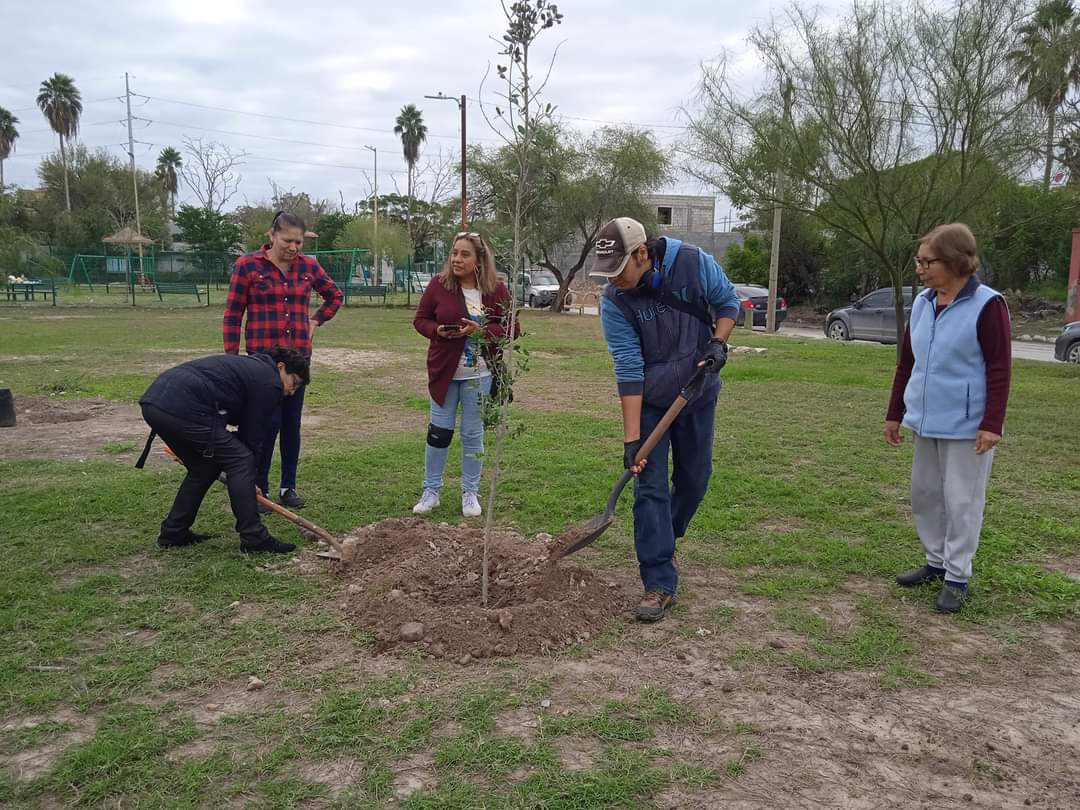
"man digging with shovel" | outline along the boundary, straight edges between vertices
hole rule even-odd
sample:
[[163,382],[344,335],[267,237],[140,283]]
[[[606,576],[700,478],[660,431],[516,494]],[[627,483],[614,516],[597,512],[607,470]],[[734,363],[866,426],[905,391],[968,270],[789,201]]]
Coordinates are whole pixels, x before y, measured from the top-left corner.
[[[635,545],[645,594],[637,610],[638,620],[652,622],[661,619],[674,600],[678,582],[675,554],[677,539],[683,536],[707,489],[712,467],[714,415],[720,384],[718,373],[727,360],[727,338],[735,325],[739,304],[734,287],[716,261],[698,247],[663,237],[649,242],[642,224],[622,216],[609,222],[599,233],[595,246],[595,262],[590,274],[609,280],[600,303],[601,324],[614,364],[624,423],[623,466],[635,475],[633,516]],[[636,461],[644,436],[651,434],[674,404],[683,405],[668,430],[643,459]],[[670,488],[668,478],[669,445],[673,459]]]
[[[245,356],[229,354],[215,355],[187,362],[161,373],[140,399],[143,416],[152,430],[136,466],[142,468],[155,435],[159,434],[188,470],[168,515],[162,523],[157,543],[162,548],[190,545],[209,538],[190,530],[209,487],[224,473],[242,552],[290,553],[296,545],[276,540],[260,521],[256,497],[256,461],[266,437],[266,425],[284,397],[289,397],[309,382],[309,359],[295,349],[276,346],[267,353]],[[227,431],[226,425],[237,425],[236,432]]]

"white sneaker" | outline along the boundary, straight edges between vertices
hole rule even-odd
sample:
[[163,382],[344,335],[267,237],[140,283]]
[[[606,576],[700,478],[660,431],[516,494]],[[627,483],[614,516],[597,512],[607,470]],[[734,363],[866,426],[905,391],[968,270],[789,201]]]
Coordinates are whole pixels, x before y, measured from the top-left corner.
[[414,514],[427,514],[440,505],[440,501],[438,491],[433,489],[424,489],[421,497],[418,503],[414,506],[412,510]]
[[477,517],[482,514],[482,510],[476,492],[464,492],[462,495],[462,514],[467,517]]

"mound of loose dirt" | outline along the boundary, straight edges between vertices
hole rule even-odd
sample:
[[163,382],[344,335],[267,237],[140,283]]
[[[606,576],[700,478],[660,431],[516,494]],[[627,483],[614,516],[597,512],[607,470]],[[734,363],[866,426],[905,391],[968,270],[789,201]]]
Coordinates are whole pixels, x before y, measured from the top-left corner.
[[391,519],[361,528],[344,538],[347,548],[355,548],[355,558],[342,570],[347,612],[375,636],[377,649],[419,650],[465,663],[470,659],[542,653],[561,649],[594,636],[629,609],[635,591],[628,585],[563,562],[549,565],[547,544],[505,530],[493,534],[489,549],[488,607],[481,606],[483,530],[413,519]]

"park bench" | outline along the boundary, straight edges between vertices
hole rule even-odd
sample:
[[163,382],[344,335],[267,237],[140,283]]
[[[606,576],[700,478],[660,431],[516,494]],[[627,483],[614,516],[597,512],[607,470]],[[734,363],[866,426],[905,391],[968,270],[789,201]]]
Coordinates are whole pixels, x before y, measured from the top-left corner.
[[584,307],[599,307],[599,295],[594,292],[588,292],[580,293],[572,291],[568,291],[568,300],[564,302],[564,310],[568,311],[572,309],[576,309],[579,315],[584,314]]
[[54,279],[45,279],[41,280],[30,280],[19,282],[3,282],[2,288],[7,301],[33,301],[39,293],[43,300],[48,300],[50,295],[55,305],[56,285]]
[[163,295],[177,294],[178,295],[194,295],[201,305],[201,294],[198,286],[195,282],[189,281],[176,281],[174,282],[156,282],[156,289],[158,294],[159,300],[163,301]]
[[363,296],[371,300],[377,297],[381,299],[383,306],[386,302],[386,297],[389,291],[387,285],[355,284],[351,282],[346,287],[345,293],[346,303],[350,297],[357,296]]

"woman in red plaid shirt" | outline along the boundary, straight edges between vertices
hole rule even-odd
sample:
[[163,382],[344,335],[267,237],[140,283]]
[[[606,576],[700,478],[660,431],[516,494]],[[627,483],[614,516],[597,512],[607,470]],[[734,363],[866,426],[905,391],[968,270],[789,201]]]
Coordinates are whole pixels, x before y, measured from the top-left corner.
[[[323,304],[314,315],[316,328],[331,319],[342,304],[344,295],[317,261],[301,253],[306,226],[299,217],[279,210],[272,221],[269,244],[252,253],[240,257],[235,263],[224,313],[223,331],[225,353],[239,353],[241,325],[246,315],[244,334],[245,349],[248,354],[266,353],[278,345],[296,349],[309,358],[312,350],[312,328],[309,321],[309,303],[312,289],[323,298]],[[280,503],[292,509],[302,508],[305,502],[296,492],[296,478],[300,447],[300,429],[305,390],[302,386],[293,396],[284,400],[269,423],[257,464],[256,484],[268,495],[269,471],[277,438],[280,431],[281,462]]]

